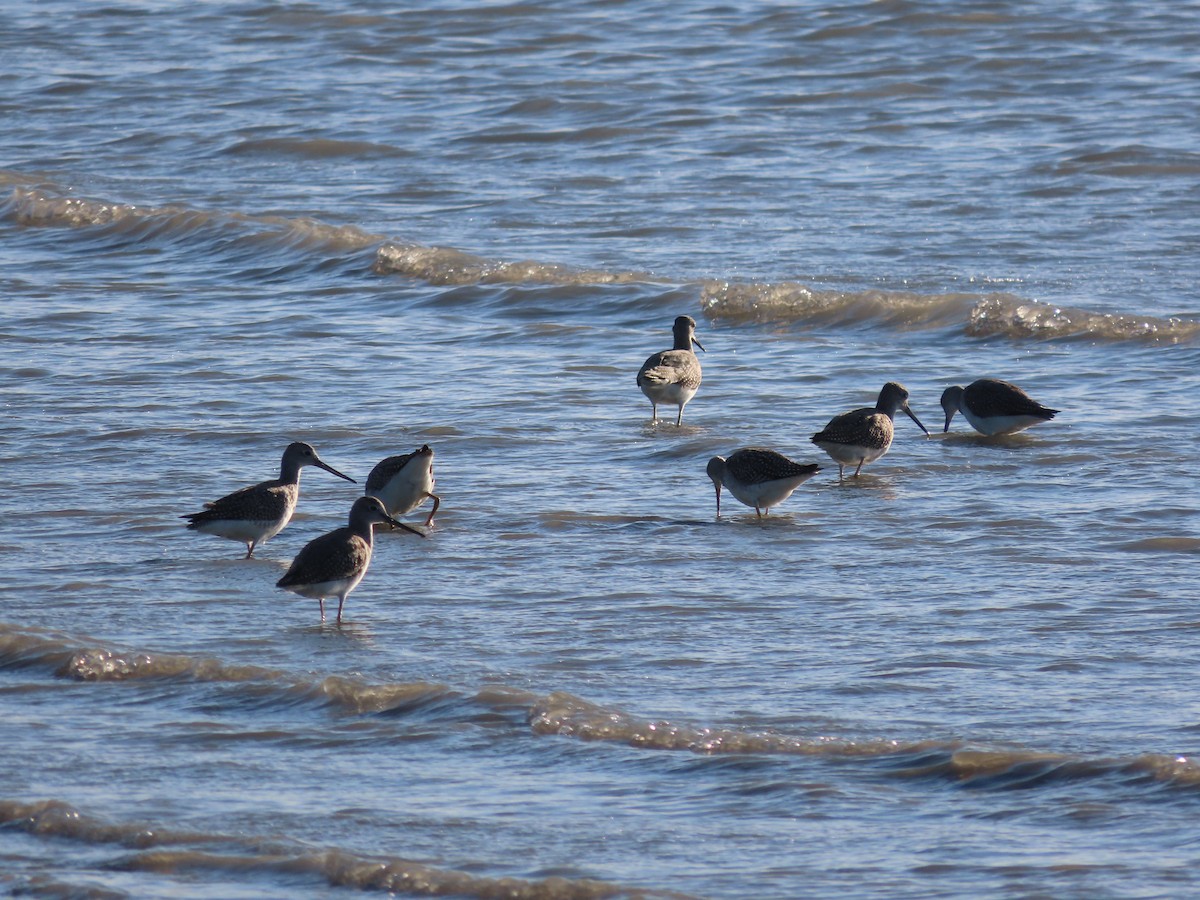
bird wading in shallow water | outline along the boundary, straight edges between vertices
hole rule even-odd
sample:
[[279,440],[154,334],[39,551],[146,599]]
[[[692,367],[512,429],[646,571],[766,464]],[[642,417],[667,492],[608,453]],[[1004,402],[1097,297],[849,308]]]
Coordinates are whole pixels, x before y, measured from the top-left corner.
[[379,498],[389,515],[395,517],[408,513],[422,504],[427,498],[433,500],[433,506],[424,524],[430,527],[442,500],[432,492],[434,487],[433,464],[434,452],[427,444],[412,453],[388,457],[374,467],[366,480],[365,495]]
[[1016,385],[997,379],[979,379],[964,387],[956,385],[946,388],[941,397],[941,405],[945,413],[944,433],[948,431],[955,413],[960,411],[975,430],[988,436],[1013,434],[1051,419],[1059,412],[1035,401]]
[[303,547],[293,560],[287,572],[277,581],[277,586],[302,596],[319,600],[321,621],[325,621],[324,599],[336,597],[339,602],[336,621],[340,624],[345,599],[364,577],[372,557],[374,523],[387,524],[424,537],[421,532],[389,516],[378,498],[364,496],[357,499],[350,510],[348,525],[315,538]]
[[845,465],[855,465],[854,477],[859,476],[862,466],[879,458],[887,452],[893,439],[895,413],[902,409],[928,436],[928,431],[908,406],[908,391],[899,383],[889,382],[882,387],[875,408],[861,408],[833,417],[823,430],[812,436],[812,441],[839,464],[839,481],[843,479]]
[[316,466],[352,483],[356,482],[320,459],[315,449],[309,443],[293,442],[285,450],[282,457],[279,478],[266,481],[244,488],[205,505],[204,511],[180,516],[189,520],[186,528],[247,544],[247,559],[251,558],[256,547],[281,531],[290,521],[298,500],[300,472],[304,466]]
[[713,482],[716,492],[717,517],[720,515],[722,485],[741,503],[754,508],[760,518],[768,513],[770,507],[780,504],[789,497],[796,488],[815,475],[820,470],[818,465],[798,463],[775,451],[762,448],[740,448],[727,457],[715,456],[707,463],[707,474]]
[[657,405],[662,404],[678,405],[677,426],[681,425],[684,407],[695,394],[700,385],[702,376],[700,363],[692,349],[693,344],[704,352],[704,347],[695,337],[696,322],[691,316],[678,316],[673,323],[674,348],[651,355],[642,366],[637,376],[637,384],[644,394],[652,402],[652,421],[657,422]]

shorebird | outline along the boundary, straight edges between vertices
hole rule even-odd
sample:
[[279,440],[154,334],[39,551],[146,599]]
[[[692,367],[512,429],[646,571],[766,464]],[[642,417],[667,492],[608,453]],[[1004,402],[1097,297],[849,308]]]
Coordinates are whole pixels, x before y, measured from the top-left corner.
[[707,474],[712,479],[716,492],[717,514],[719,518],[722,485],[744,505],[754,507],[759,517],[769,513],[769,508],[786,500],[796,488],[819,472],[819,465],[798,463],[773,450],[752,447],[736,449],[729,457],[715,456],[707,463]]
[[205,505],[204,511],[180,516],[189,520],[186,528],[242,542],[247,545],[246,559],[251,558],[255,547],[277,534],[288,524],[298,500],[300,471],[305,466],[316,466],[348,481],[355,481],[321,460],[312,446],[303,442],[293,442],[285,449],[282,458],[279,478],[266,481],[244,488]]
[[944,432],[948,431],[955,413],[960,411],[975,430],[987,436],[1012,434],[1053,418],[1060,411],[1046,407],[1035,401],[1016,385],[998,379],[978,379],[965,388],[957,385],[947,388],[942,394],[941,405],[946,414]]
[[389,516],[378,498],[364,496],[356,499],[350,510],[348,525],[319,536],[306,544],[294,558],[287,572],[276,585],[301,596],[319,600],[321,621],[325,621],[324,598],[338,597],[337,623],[341,623],[343,606],[347,595],[356,587],[366,573],[372,556],[374,523],[383,523],[423,536],[421,532]]
[[890,382],[882,387],[875,408],[861,408],[833,417],[822,431],[813,435],[812,442],[828,453],[839,465],[839,481],[843,479],[845,465],[856,464],[854,476],[858,476],[863,465],[872,462],[885,454],[889,448],[894,434],[894,416],[897,410],[903,410],[928,436],[928,431],[908,406],[908,391],[898,383]]
[[704,352],[703,346],[695,337],[696,322],[691,316],[678,316],[673,323],[674,348],[653,354],[647,359],[637,375],[637,385],[652,403],[652,421],[657,422],[657,404],[676,404],[678,408],[677,426],[681,425],[684,407],[695,394],[701,382],[702,375],[699,361],[692,349],[693,344]]
[[440,498],[432,493],[434,486],[433,466],[434,452],[427,444],[412,453],[388,457],[377,464],[369,474],[365,487],[365,495],[379,498],[389,515],[394,517],[408,513],[419,506],[428,498],[433,500],[433,506],[424,524],[430,527],[440,504]]

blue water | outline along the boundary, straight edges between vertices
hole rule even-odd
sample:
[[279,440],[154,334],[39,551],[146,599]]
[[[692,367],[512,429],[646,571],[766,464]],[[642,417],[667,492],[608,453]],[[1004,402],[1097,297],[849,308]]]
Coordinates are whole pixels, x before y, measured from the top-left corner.
[[[1195,892],[1197,787],[1197,554],[1200,184],[1197,4],[647,4],[606,2],[393,6],[331,3],[15,3],[0,11],[0,403],[0,572],[7,598],[0,624],[0,886],[11,894],[64,897],[489,896],[542,897],[1179,897]],[[429,443],[442,505],[427,538],[383,533],[340,627],[274,584],[305,542],[340,525],[375,462]],[[277,471],[284,446],[299,438],[361,486],[307,468],[293,522],[246,561],[242,545],[186,531],[179,516]],[[901,415],[890,452],[847,481],[809,438],[837,413],[870,404],[886,381],[902,381],[930,437]],[[747,444],[771,447],[823,470],[762,521],[727,495],[718,519],[705,461]],[[1013,380],[1060,414],[1017,437],[984,440],[960,417],[942,434],[941,390],[987,376]],[[633,377],[681,313],[697,318],[705,378],[683,421],[655,423]]]

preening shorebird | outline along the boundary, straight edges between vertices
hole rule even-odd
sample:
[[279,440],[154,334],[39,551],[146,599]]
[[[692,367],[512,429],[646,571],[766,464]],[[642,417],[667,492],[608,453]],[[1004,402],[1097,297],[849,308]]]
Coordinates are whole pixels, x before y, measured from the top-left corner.
[[434,452],[427,444],[412,453],[387,457],[374,467],[366,480],[365,495],[380,499],[389,515],[395,517],[408,513],[422,504],[427,498],[433,500],[433,506],[424,524],[430,527],[442,500],[433,492],[435,481],[433,473]]

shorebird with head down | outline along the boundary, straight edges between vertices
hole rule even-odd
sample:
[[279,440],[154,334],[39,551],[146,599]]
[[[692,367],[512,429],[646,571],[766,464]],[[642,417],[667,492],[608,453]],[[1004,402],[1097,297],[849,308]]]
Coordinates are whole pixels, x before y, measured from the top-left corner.
[[796,488],[814,476],[820,470],[818,465],[798,463],[773,450],[752,447],[737,449],[727,457],[715,456],[707,463],[707,474],[713,482],[716,492],[716,515],[720,516],[722,485],[741,503],[754,508],[759,517],[767,515],[771,507],[780,504],[790,496]]
[[942,394],[941,405],[946,415],[944,429],[946,433],[955,414],[960,411],[975,430],[987,436],[996,436],[1013,434],[1052,419],[1059,411],[1040,404],[1014,384],[996,379],[979,379],[964,387],[956,385],[947,388]]

